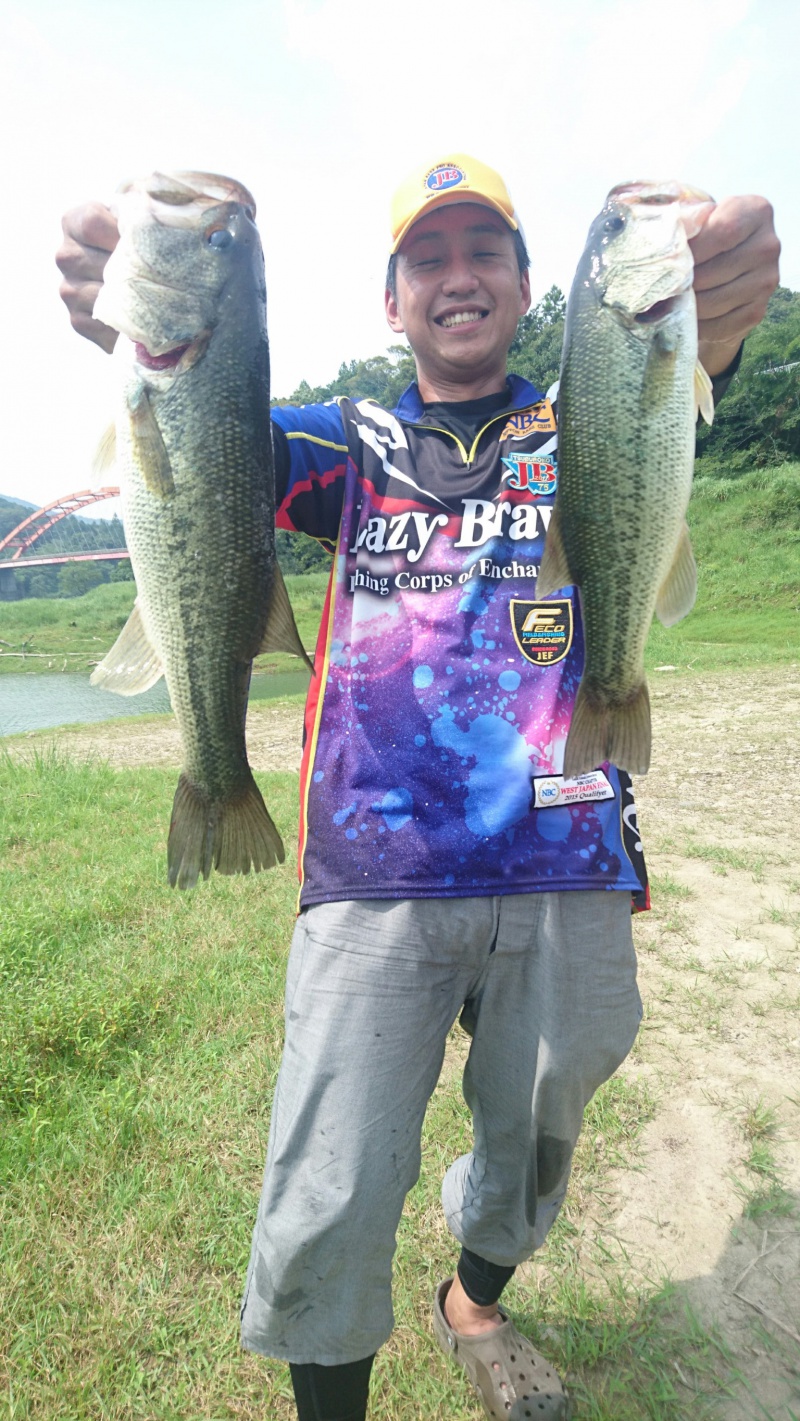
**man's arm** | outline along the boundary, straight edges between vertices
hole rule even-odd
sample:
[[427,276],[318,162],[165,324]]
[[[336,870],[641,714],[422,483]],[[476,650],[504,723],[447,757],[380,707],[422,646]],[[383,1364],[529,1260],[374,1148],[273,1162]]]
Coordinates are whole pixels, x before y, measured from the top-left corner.
[[711,377],[726,371],[734,359],[744,338],[763,319],[769,299],[778,284],[780,245],[774,227],[773,209],[766,199],[756,196],[727,198],[716,205],[700,232],[690,243],[695,263],[694,283],[697,305],[700,360]]
[[68,309],[73,327],[77,332],[96,343],[108,354],[112,351],[117,339],[117,331],[93,318],[92,313],[102,283],[105,266],[119,239],[117,223],[109,209],[98,203],[90,203],[72,210],[62,218],[63,242],[56,255],[56,262],[63,276],[60,294]]

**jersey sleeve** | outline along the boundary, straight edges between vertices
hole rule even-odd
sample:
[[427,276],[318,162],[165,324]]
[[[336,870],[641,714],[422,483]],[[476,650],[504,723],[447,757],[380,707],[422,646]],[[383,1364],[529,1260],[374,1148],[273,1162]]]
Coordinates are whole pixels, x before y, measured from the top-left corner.
[[348,454],[339,403],[332,402],[318,405],[277,407],[272,412],[273,434],[276,458],[277,492],[276,526],[285,530],[305,533],[321,542],[331,552],[335,550],[342,510]]

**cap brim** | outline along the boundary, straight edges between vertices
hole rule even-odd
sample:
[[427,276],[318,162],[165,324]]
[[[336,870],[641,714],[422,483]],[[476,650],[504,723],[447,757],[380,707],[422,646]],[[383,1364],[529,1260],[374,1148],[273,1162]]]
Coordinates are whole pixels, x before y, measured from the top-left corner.
[[519,223],[516,216],[511,217],[501,204],[481,194],[458,189],[453,191],[443,192],[431,198],[405,222],[395,239],[389,254],[395,256],[409,230],[424,216],[430,212],[443,206],[469,203],[486,207],[496,212],[503,220],[510,230],[515,231],[519,230]]

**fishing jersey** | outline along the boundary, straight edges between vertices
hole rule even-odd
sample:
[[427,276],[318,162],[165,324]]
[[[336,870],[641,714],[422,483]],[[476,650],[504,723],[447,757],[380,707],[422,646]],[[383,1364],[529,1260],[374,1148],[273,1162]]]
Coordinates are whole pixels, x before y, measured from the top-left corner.
[[455,434],[427,423],[418,388],[412,384],[391,413],[373,401],[342,398],[332,403],[272,410],[288,448],[288,486],[277,511],[277,526],[312,535],[334,554],[307,705],[301,774],[300,907],[338,899],[466,896],[578,889],[628,890],[636,906],[647,907],[647,882],[629,777],[608,765],[575,781],[562,778],[564,747],[583,666],[584,646],[577,588],[537,598],[536,579],[557,486],[555,386],[546,397],[517,376],[509,377],[509,405],[488,419],[468,448]]

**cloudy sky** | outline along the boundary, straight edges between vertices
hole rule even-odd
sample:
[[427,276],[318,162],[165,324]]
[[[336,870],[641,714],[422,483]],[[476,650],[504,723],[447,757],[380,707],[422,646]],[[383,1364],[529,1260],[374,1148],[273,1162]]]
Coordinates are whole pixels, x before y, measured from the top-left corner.
[[797,181],[797,54],[800,50],[800,6],[793,0],[496,0],[231,0],[15,0],[5,0],[0,27],[0,104],[5,145],[0,229],[6,299],[0,493],[42,503],[89,484],[91,452],[110,412],[112,364],[100,351],[73,335],[58,296],[54,259],[63,211],[90,197],[109,198],[120,180],[157,169],[191,168],[230,173],[255,193],[267,267],[274,394],[332,378],[342,361],[381,353],[392,340],[382,312],[389,197],[399,180],[419,164],[446,158],[453,149],[473,153],[503,171],[522,217],[532,256],[535,299],[555,283],[568,289],[590,221],[611,185],[633,176],[676,176],[715,193],[763,192],[773,201],[784,249],[782,280],[800,288],[800,186]]

